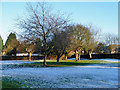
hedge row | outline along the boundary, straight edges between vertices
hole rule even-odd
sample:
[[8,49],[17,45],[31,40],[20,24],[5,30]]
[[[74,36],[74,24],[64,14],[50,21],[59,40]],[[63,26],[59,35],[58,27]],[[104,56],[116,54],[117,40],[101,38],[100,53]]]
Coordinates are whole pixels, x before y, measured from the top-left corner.
[[[2,60],[28,60],[28,56],[2,56]],[[44,59],[44,56],[32,56],[31,59],[34,60],[39,60]],[[47,56],[47,59],[57,59],[57,56],[55,55],[50,55],[52,56]]]
[[[110,58],[115,59],[120,59],[120,53],[116,54],[92,54],[92,58],[95,59]],[[89,55],[87,54],[85,55],[81,55],[81,58],[89,58]],[[70,57],[72,58],[76,58],[76,56],[74,55],[72,56]]]

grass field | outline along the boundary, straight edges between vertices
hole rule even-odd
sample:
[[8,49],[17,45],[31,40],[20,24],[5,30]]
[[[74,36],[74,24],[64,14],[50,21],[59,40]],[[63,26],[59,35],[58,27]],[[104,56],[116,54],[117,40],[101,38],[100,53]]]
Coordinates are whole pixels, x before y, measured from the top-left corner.
[[2,82],[2,88],[22,88],[22,86],[18,81],[14,80],[10,80],[10,78],[7,78],[3,77],[2,80],[3,81],[0,80],[1,83]]
[[[6,69],[4,67],[3,70],[4,72],[8,73],[6,77],[5,75],[2,79],[2,88],[22,88],[26,87],[28,88],[30,83],[31,85],[36,82],[36,87],[38,83],[40,87],[46,86],[51,87],[52,84],[52,87],[59,87],[60,82],[61,79],[59,78],[62,78],[66,80],[66,77],[67,76],[63,76],[66,75],[70,77],[67,77],[70,80],[69,83],[72,83],[73,86],[70,87],[76,87],[72,81],[76,81],[75,82],[79,84],[83,82],[78,81],[81,80],[85,82],[84,79],[88,78],[86,77],[76,75],[77,72],[79,75],[83,75],[85,71],[86,74],[84,75],[92,76],[95,74],[99,73],[99,75],[101,75],[101,79],[103,78],[103,74],[102,76],[101,73],[97,72],[100,71],[105,72],[106,69],[98,69],[96,68],[92,69],[85,66],[89,65],[94,66],[94,65],[99,64],[100,66],[105,65],[112,64],[114,65],[119,63],[117,62],[110,62],[102,60],[82,60],[78,61],[72,60],[60,60],[60,62],[56,62],[56,60],[47,60],[47,65],[45,66],[43,66],[43,60],[35,60],[30,62],[26,61],[29,63],[20,63],[21,61],[19,63],[21,64],[15,64],[5,65]],[[76,69],[71,67],[72,66],[83,66],[87,68],[78,67],[80,68],[75,67],[77,68]],[[53,78],[52,76],[48,77],[50,78],[46,77],[46,72],[47,74],[47,75],[51,75],[52,72]],[[53,82],[49,81],[49,79],[54,80],[52,79],[57,80]],[[115,70],[114,72],[116,72],[116,70],[117,69],[108,69],[111,70]],[[27,85],[24,83],[27,79]],[[45,76],[44,79],[42,78],[41,77]],[[59,79],[55,79],[56,76]],[[68,71],[71,70],[72,72],[72,73]],[[74,80],[72,79],[77,78],[79,78]],[[17,76],[14,76],[14,72],[15,74]],[[90,75],[88,75],[92,73],[94,74]],[[61,88],[62,86],[63,88],[62,84],[61,82]],[[50,68],[50,67],[54,67],[55,68]],[[31,77],[35,77],[36,78],[31,78]],[[27,77],[26,75],[27,73],[28,75]],[[66,83],[65,81],[62,83]],[[109,73],[105,73],[108,74],[109,76]],[[12,78],[8,77],[11,76]],[[91,83],[92,81],[90,80],[89,78],[90,81]],[[25,74],[24,75],[20,75],[23,74]],[[64,86],[67,87],[67,86],[68,85]],[[59,76],[60,74],[60,77],[57,76]],[[45,79],[46,81],[43,80]],[[100,84],[99,80],[98,81]],[[53,84],[56,83],[58,84]],[[82,69],[86,69],[84,70]],[[37,74],[37,78],[36,76]],[[73,77],[71,76],[75,76]],[[22,79],[24,78],[26,79]],[[39,68],[36,68],[37,67]],[[15,69],[12,69],[13,68]],[[63,71],[63,74],[62,73]],[[57,74],[58,72],[58,75]],[[19,78],[21,79],[18,79]],[[49,84],[51,85],[48,85]]]
[[[47,60],[47,64],[46,67],[60,67],[73,66],[83,65],[96,64],[108,64],[111,63],[116,64],[119,62],[111,62],[100,60],[78,60],[80,61],[72,60],[61,60],[58,62],[55,61],[57,60]],[[26,67],[24,66],[30,67],[34,67],[34,66],[38,67],[41,66],[42,67],[43,66],[43,62],[41,61],[34,61],[34,63],[30,63],[22,64],[19,66]]]

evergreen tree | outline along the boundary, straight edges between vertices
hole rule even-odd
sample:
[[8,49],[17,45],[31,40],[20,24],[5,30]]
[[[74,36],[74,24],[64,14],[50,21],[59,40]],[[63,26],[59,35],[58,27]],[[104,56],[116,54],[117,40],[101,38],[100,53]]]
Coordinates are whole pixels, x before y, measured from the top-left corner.
[[19,44],[18,40],[16,39],[16,35],[14,33],[10,33],[10,35],[9,35],[5,44],[4,49],[5,54],[9,55],[13,54],[16,55],[16,48]]
[[105,44],[100,42],[99,44],[98,42],[98,44],[95,51],[97,52],[95,53],[100,53],[98,54],[103,53],[104,53],[105,49]]
[[3,41],[1,35],[0,37],[0,55],[2,55],[3,45]]

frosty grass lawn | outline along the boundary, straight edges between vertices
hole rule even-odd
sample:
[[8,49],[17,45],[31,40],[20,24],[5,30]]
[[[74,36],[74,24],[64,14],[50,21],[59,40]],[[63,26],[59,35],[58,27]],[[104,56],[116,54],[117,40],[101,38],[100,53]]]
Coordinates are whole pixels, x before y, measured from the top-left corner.
[[43,67],[43,61],[32,61],[27,63],[23,63],[20,61],[16,61],[21,63],[19,64],[14,64],[14,61],[10,64],[3,65],[2,72],[2,88],[42,88],[118,88],[118,69],[117,64],[119,62],[111,62],[99,60],[82,60],[78,61],[72,60],[60,60],[59,64],[58,62],[57,64],[56,60],[47,60],[47,66],[45,67]]

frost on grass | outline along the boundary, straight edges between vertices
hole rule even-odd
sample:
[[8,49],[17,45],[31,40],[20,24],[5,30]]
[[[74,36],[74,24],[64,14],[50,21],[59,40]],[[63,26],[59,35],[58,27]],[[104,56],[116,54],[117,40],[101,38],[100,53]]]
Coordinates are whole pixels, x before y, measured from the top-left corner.
[[32,67],[34,68],[26,67],[27,68],[23,67],[12,68],[14,67],[21,64],[26,63],[32,63],[34,62],[20,61],[3,61],[3,68],[5,69],[1,70],[2,72],[2,77],[8,78],[11,81],[17,81],[18,84],[22,85],[22,88],[28,87],[29,88],[118,88],[118,64],[104,64],[106,65],[96,64],[84,66],[64,67],[50,67],[38,68]]
[[85,67],[81,67],[75,66],[77,67],[55,67],[37,68],[21,68],[9,69],[3,70],[3,77],[11,77],[15,80],[22,84],[24,88],[24,85],[28,86],[26,87],[35,88],[117,88],[118,86],[118,69],[116,68],[109,68],[93,67],[89,67],[83,66]]
[[0,67],[1,65],[0,70],[2,70],[14,68],[22,68],[20,66],[21,64],[30,63],[35,63],[33,62],[28,62],[27,60],[21,61],[23,60],[12,60],[8,61],[0,61]]

